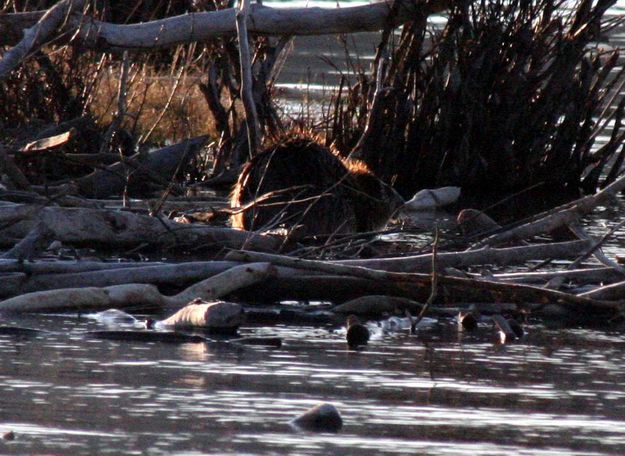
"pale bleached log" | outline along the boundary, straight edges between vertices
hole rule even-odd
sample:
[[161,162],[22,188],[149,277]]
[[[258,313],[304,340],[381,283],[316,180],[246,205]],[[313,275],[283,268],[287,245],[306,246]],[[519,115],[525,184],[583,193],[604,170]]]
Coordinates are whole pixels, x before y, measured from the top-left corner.
[[[401,2],[394,13],[392,4],[383,1],[365,5],[339,8],[274,8],[256,4],[251,5],[248,21],[248,31],[253,34],[272,35],[317,35],[349,33],[381,30],[389,26],[397,26],[413,19],[417,12],[432,14],[443,11],[448,8],[448,2],[440,0],[424,1],[398,0]],[[236,8],[230,8],[217,11],[187,14],[164,19],[136,24],[124,25],[107,23],[88,19],[75,15],[64,31],[76,32],[73,39],[82,46],[103,51],[142,50],[153,50],[185,43],[207,41],[223,35],[229,36],[236,34]],[[23,27],[38,18],[37,14],[28,12],[28,16],[21,14],[0,16],[0,32],[4,32],[0,40],[0,44],[13,44],[12,40],[16,35],[16,27]]]
[[[103,287],[133,283],[147,283],[157,285],[166,285],[172,287],[178,287],[209,278],[240,264],[231,262],[217,261],[213,262],[193,262],[178,264],[145,265],[136,264],[132,267],[69,273],[32,274],[25,278],[11,276],[4,278],[0,284],[0,298],[6,298],[20,294],[61,288],[84,287]],[[192,296],[190,300],[198,296]]]
[[28,55],[34,53],[41,45],[54,36],[54,33],[73,12],[82,11],[86,0],[61,0],[44,14],[35,25],[25,30],[22,40],[18,44],[8,51],[4,53],[0,62],[0,80],[4,79],[13,69],[17,67],[26,59]]
[[[503,283],[485,280],[451,277],[441,275],[437,278],[442,296],[449,292],[464,293],[471,296],[481,294],[484,302],[492,300],[507,300],[521,304],[528,303],[557,303],[567,307],[577,312],[583,307],[586,312],[599,311],[620,311],[620,304],[615,302],[594,300],[557,291],[527,285]],[[266,253],[237,251],[227,254],[226,259],[243,261],[264,262],[270,262],[276,265],[348,276],[357,277],[380,282],[385,281],[403,287],[425,288],[429,290],[431,283],[431,275],[420,273],[400,273],[369,269],[361,266],[352,266],[327,262],[301,259]]]
[[226,332],[235,332],[244,320],[244,314],[243,307],[237,303],[221,301],[209,302],[205,302],[201,300],[197,300],[186,305],[168,318],[157,323],[157,328],[187,329],[185,328],[204,328],[215,331]]
[[[437,260],[439,271],[449,267],[460,268],[482,264],[492,264],[502,266],[521,263],[531,260],[557,258],[575,258],[591,246],[591,242],[586,240],[555,243],[541,244],[504,248],[486,248],[478,250],[458,252],[445,252],[437,254]],[[431,253],[422,255],[392,258],[381,258],[350,260],[342,260],[333,263],[352,266],[362,266],[368,268],[399,272],[422,272],[431,270],[432,258]]]
[[168,301],[154,285],[132,284],[100,288],[80,288],[60,289],[23,294],[0,302],[0,312],[23,313],[45,312],[50,311],[54,312],[76,310],[82,311],[89,310],[103,310],[111,308],[123,308],[147,306],[154,307],[163,307]]
[[604,300],[617,301],[621,301],[625,299],[625,281],[615,283],[597,288],[593,290],[586,292],[578,294],[578,296],[593,299]]
[[[544,283],[555,277],[561,277],[566,281],[573,281],[578,284],[619,281],[623,279],[623,275],[612,268],[608,267],[596,267],[592,268],[586,268],[562,271],[560,270],[537,272],[521,272],[494,274],[493,279],[500,281],[507,281],[519,283]],[[471,277],[479,278],[479,276],[473,276]]]
[[[185,247],[240,248],[244,246],[251,249],[266,250],[277,250],[283,242],[278,238],[240,230],[195,224],[183,224],[164,219],[131,213],[126,211],[115,211],[86,208],[33,207],[27,206],[6,208],[13,220],[20,215],[26,218],[37,213],[37,219],[45,224],[54,234],[56,240],[73,245],[105,246],[115,248],[124,248],[142,245],[157,247]],[[5,208],[0,208],[0,221],[1,219]],[[21,234],[22,238],[27,235],[27,230]]]
[[252,283],[249,274],[259,282],[275,272],[271,265],[261,263],[245,265],[249,275],[228,276],[232,283],[225,284],[222,277],[216,276],[215,280],[208,279],[190,287],[187,291],[171,297],[162,295],[156,286],[147,284],[127,284],[102,287],[69,288],[35,292],[23,294],[0,302],[0,312],[44,312],[49,311],[58,312],[94,310],[103,310],[113,308],[123,309],[130,308],[136,309],[142,307],[168,309],[174,308],[178,309],[188,303],[187,299],[188,295],[197,295],[205,299],[216,299],[235,290],[237,285],[245,287]]
[[534,216],[531,221],[503,232],[495,234],[484,239],[475,244],[472,248],[481,248],[485,246],[489,246],[526,239],[541,233],[548,233],[560,227],[573,224],[582,216],[592,212],[597,206],[605,203],[616,196],[621,190],[625,189],[625,175],[622,175],[611,184],[605,188],[593,195],[587,196]]
[[276,275],[277,271],[270,263],[251,263],[233,267],[223,272],[189,287],[174,297],[173,298],[179,303],[186,303],[196,298],[208,300],[227,295],[234,291],[254,284],[266,279],[268,277]]
[[24,153],[33,152],[39,152],[59,147],[68,143],[76,135],[77,131],[75,128],[70,128],[69,130],[54,136],[50,136],[35,140],[30,142],[20,149],[20,152]]

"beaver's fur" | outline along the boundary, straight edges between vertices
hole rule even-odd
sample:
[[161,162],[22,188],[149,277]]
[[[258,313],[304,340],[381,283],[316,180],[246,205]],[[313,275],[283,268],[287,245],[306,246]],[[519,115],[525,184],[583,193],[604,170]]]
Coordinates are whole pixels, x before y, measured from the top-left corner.
[[288,228],[297,227],[297,237],[369,231],[382,227],[402,201],[395,191],[371,173],[363,163],[342,158],[329,148],[308,137],[296,136],[281,139],[258,154],[244,166],[231,195],[231,207],[242,209],[231,217],[232,227],[249,230],[271,229],[282,226]]

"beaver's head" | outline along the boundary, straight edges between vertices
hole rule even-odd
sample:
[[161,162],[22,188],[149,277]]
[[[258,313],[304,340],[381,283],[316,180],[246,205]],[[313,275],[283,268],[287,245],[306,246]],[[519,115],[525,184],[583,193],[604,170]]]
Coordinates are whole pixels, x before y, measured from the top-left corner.
[[390,186],[374,175],[370,172],[356,172],[352,174],[354,183],[353,187],[356,214],[358,221],[359,231],[370,231],[378,229],[384,226],[389,220],[398,208],[402,206],[404,202],[403,198]]

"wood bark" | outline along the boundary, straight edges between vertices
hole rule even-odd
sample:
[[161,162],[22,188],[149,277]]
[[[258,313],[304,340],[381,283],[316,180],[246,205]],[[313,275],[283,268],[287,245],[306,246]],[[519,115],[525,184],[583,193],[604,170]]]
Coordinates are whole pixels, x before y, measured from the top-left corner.
[[[420,1],[399,0],[400,4],[393,13],[391,4],[384,1],[366,5],[341,8],[274,8],[256,4],[251,5],[247,26],[249,33],[265,35],[316,35],[349,33],[381,30],[390,25],[397,26],[413,19],[418,12],[429,14],[445,11],[449,3],[443,0]],[[80,46],[105,51],[121,51],[125,49],[151,50],[199,41],[207,41],[219,36],[236,34],[236,8],[230,8],[218,11],[186,14],[165,19],[136,24],[124,25],[114,24],[73,16],[64,30],[76,32],[73,38]],[[9,14],[0,17],[0,44],[14,44],[15,37],[20,35],[20,29],[33,24],[43,16],[44,12]]]
[[[126,248],[140,246],[166,248],[197,248],[215,249],[248,247],[255,250],[265,250],[274,251],[280,248],[282,240],[278,238],[245,231],[197,224],[184,224],[157,217],[151,217],[125,211],[105,210],[86,208],[69,208],[28,206],[24,208],[16,207],[8,208],[6,218],[15,217],[19,214],[30,214],[33,220],[43,222],[49,230],[53,232],[55,240],[78,246],[98,246],[110,248]],[[31,228],[20,236],[25,237]],[[0,212],[0,222],[4,211]]]
[[491,246],[513,241],[517,241],[529,238],[538,234],[548,233],[560,227],[575,223],[582,216],[589,213],[598,206],[615,197],[617,193],[625,189],[625,174],[605,188],[595,194],[584,197],[551,210],[542,213],[532,218],[530,222],[523,224],[500,233],[495,234],[484,239],[475,244],[472,248],[480,248],[486,246]]
[[[505,248],[486,248],[478,250],[461,252],[444,252],[438,254],[437,259],[439,271],[452,267],[459,268],[481,264],[494,264],[502,266],[522,263],[529,260],[559,258],[574,258],[583,253],[592,245],[590,240],[575,241],[546,244],[538,244]],[[353,266],[361,266],[373,269],[400,272],[422,272],[431,270],[432,254],[391,258],[345,260],[334,262],[338,264]]]
[[240,88],[240,94],[245,110],[245,118],[248,142],[249,156],[253,157],[256,153],[261,140],[261,136],[255,100],[253,94],[253,86],[252,67],[247,25],[250,7],[250,0],[240,0],[240,5],[236,15],[236,24],[239,47],[239,54],[241,81]]
[[[457,291],[471,295],[475,295],[474,291],[483,292],[478,294],[489,295],[491,300],[509,300],[520,303],[529,302],[544,304],[553,303],[580,308],[593,309],[600,311],[620,311],[622,304],[613,302],[593,300],[553,290],[545,289],[526,285],[501,283],[493,281],[443,276],[437,278],[440,288]],[[403,273],[375,270],[359,266],[354,266],[311,260],[307,260],[279,255],[257,252],[239,251],[229,253],[226,258],[232,260],[259,262],[269,262],[275,265],[293,268],[361,278],[376,281],[393,283],[401,287],[425,288],[430,291],[432,278],[430,274],[416,273]]]
[[54,33],[71,14],[78,11],[82,11],[86,0],[62,0],[55,5],[43,14],[33,26],[25,30],[21,41],[15,46],[4,54],[0,62],[0,80],[4,79],[13,69],[20,65],[27,56],[35,51],[50,38],[54,37]]
[[60,289],[23,294],[0,302],[0,312],[33,312],[87,310],[103,310],[113,308],[124,308],[177,309],[188,303],[188,296],[192,295],[201,299],[208,300],[215,299],[230,293],[237,288],[248,286],[255,281],[261,281],[275,273],[275,269],[268,263],[245,264],[239,267],[236,274],[220,274],[195,284],[187,290],[171,297],[161,294],[156,286],[145,284],[131,284],[117,285],[103,288],[93,287]]

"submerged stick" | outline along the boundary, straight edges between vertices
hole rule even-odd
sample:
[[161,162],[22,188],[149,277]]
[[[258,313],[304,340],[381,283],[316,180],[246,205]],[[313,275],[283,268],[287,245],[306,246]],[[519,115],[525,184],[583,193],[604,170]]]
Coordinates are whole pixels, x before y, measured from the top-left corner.
[[217,340],[196,334],[187,334],[179,332],[167,331],[153,331],[103,330],[101,331],[91,331],[86,333],[87,337],[98,339],[117,341],[176,343],[192,343],[227,344],[240,345],[263,346],[276,348],[280,348],[282,344],[282,339],[277,337],[249,337]]
[[437,297],[438,276],[437,257],[439,241],[439,230],[436,226],[434,241],[432,251],[432,268],[431,291],[427,301],[426,302],[415,320],[413,321],[411,316],[411,326],[410,330],[411,334],[415,334],[417,325],[424,317],[427,311]]

